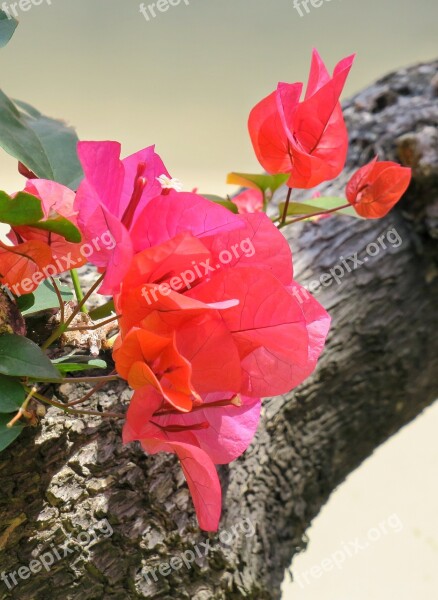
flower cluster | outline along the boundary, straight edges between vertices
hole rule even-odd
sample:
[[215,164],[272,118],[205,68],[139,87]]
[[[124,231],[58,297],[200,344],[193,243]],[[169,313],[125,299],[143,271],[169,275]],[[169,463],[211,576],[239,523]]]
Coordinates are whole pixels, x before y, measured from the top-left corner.
[[[102,274],[100,293],[112,296],[120,330],[112,352],[117,373],[134,389],[123,431],[124,442],[139,441],[147,453],[170,452],[178,456],[193,498],[201,529],[217,531],[221,512],[221,489],[215,465],[230,463],[244,452],[255,435],[260,416],[261,398],[286,393],[302,383],[314,370],[325,344],[331,317],[313,297],[301,291],[293,276],[292,254],[280,227],[315,215],[331,213],[346,207],[324,208],[325,199],[316,191],[310,204],[291,203],[292,188],[310,189],[338,176],[344,168],[348,149],[348,137],[339,99],[355,57],[343,58],[330,75],[318,53],[314,50],[307,90],[302,100],[303,83],[280,83],[275,91],[253,108],[249,118],[249,131],[256,155],[268,175],[232,174],[231,180],[243,183],[246,189],[231,200],[213,200],[192,192],[183,192],[180,181],[171,176],[152,145],[122,160],[119,142],[79,142],[77,153],[85,175],[76,193],[54,182],[36,179],[31,172],[24,192],[41,203],[42,213],[35,222],[11,222],[10,246],[0,244],[1,281],[10,286],[67,253],[77,257],[77,265],[85,263],[74,233],[80,231],[81,241],[89,242],[110,232],[114,245],[96,248],[89,259]],[[348,202],[361,217],[376,218],[386,214],[409,187],[410,170],[389,162],[373,161],[354,174],[345,190]],[[278,218],[266,216],[274,193],[284,183],[289,191]],[[244,243],[251,246],[251,253],[238,252]],[[19,194],[7,202],[19,202]]]
[[[215,465],[231,462],[246,449],[256,431],[262,397],[285,393],[303,381],[314,369],[329,327],[329,316],[311,296],[301,305],[292,292],[294,285],[291,253],[285,238],[264,213],[237,215],[197,194],[159,189],[152,199],[143,174],[144,151],[120,163],[113,144],[101,143],[89,153],[90,145],[81,146],[79,152],[86,176],[77,193],[79,221],[87,236],[99,234],[99,227],[109,227],[118,244],[115,251],[99,257],[99,266],[106,269],[105,286],[114,295],[116,311],[119,315],[120,335],[115,345],[114,356],[117,371],[135,391],[128,411],[124,434],[125,441],[139,440],[148,453],[166,450],[178,454],[192,494],[201,528],[208,530],[217,530],[221,509],[221,493]],[[95,155],[102,157],[112,173],[121,173],[120,178],[100,177],[102,163],[93,162]],[[254,250],[250,256],[231,251],[249,239]],[[160,164],[154,171],[154,182],[164,166],[151,149],[148,164]],[[220,254],[230,249],[232,260],[221,265]],[[153,304],[146,300],[148,291],[158,289]],[[187,285],[183,274],[192,269],[195,277]],[[206,269],[193,269],[197,265],[213,265]]]

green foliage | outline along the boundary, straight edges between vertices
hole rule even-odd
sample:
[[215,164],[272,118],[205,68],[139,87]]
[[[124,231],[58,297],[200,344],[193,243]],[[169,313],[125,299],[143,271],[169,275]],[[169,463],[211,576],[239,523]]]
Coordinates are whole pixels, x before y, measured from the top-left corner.
[[22,385],[17,381],[6,376],[0,375],[0,413],[10,413],[19,409],[23,403],[26,394]]
[[61,235],[68,241],[74,243],[79,243],[82,238],[81,234],[77,227],[67,219],[59,215],[55,214],[51,215],[49,219],[42,221],[44,215],[41,204],[41,200],[25,192],[20,192],[13,198],[9,196],[6,192],[0,190],[0,222],[9,224],[14,227],[23,226],[29,226]]
[[85,363],[68,363],[64,362],[56,364],[56,367],[63,377],[67,373],[98,369],[104,369],[108,367],[105,361],[100,359],[92,359]]
[[[40,284],[38,288],[33,293],[24,295],[18,298],[17,302],[22,314],[26,316],[43,311],[59,307],[59,302],[58,297],[52,284],[50,281],[46,280]],[[68,302],[73,299],[74,295],[70,288],[62,285],[57,282],[60,293],[64,302]]]
[[10,445],[20,434],[24,427],[22,423],[16,423],[13,427],[9,428],[7,426],[13,415],[0,415],[0,452]]
[[[310,217],[315,214],[319,214],[324,211],[333,209],[337,207],[345,205],[347,202],[345,198],[333,197],[320,197],[318,198],[306,199],[304,203],[298,202],[291,202],[288,207],[287,215],[294,216],[308,215]],[[344,214],[350,216],[359,217],[352,206],[338,211],[336,214]],[[280,215],[283,214],[285,204],[283,201],[279,206]]]
[[258,188],[265,194],[269,189],[272,194],[280,187],[285,184],[289,177],[289,174],[279,174],[275,175],[261,174],[252,174],[231,172],[227,178],[227,183],[241,186],[247,188]]
[[44,216],[40,200],[34,196],[23,192],[18,193],[13,199],[5,191],[0,191],[0,222],[8,224],[12,226],[21,226],[40,221]]
[[2,125],[0,132],[0,145],[7,152],[21,162],[31,171],[40,178],[52,180],[68,186],[72,189],[76,189],[83,175],[82,169],[77,156],[76,147],[78,139],[74,130],[62,121],[46,117],[29,105],[23,102],[10,100],[0,89],[0,121]]
[[59,374],[43,351],[33,342],[25,337],[13,334],[5,334],[0,336],[0,374],[16,377],[29,377],[38,380],[59,379]]
[[5,46],[10,40],[13,35],[18,24],[18,21],[10,15],[9,16],[2,10],[0,10],[0,48]]
[[219,204],[223,206],[232,212],[236,214],[238,213],[238,208],[234,203],[229,200],[216,195],[204,194],[202,194],[203,197],[217,204]]
[[109,300],[109,301],[102,305],[90,311],[89,315],[92,320],[95,321],[110,317],[113,312],[115,312],[115,306],[113,300]]

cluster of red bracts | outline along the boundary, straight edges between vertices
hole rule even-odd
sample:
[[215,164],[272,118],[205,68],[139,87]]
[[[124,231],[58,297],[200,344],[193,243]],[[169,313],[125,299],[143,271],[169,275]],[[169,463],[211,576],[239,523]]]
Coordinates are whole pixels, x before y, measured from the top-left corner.
[[[201,529],[217,530],[221,512],[221,491],[215,465],[228,463],[244,453],[256,432],[263,397],[286,393],[310,376],[324,347],[331,319],[318,302],[294,281],[291,251],[284,237],[263,211],[264,199],[262,192],[249,190],[234,198],[240,215],[195,193],[182,193],[152,146],[122,160],[118,142],[81,142],[77,148],[85,176],[76,194],[56,183],[34,179],[28,182],[26,191],[40,198],[47,217],[52,211],[71,220],[79,228],[86,243],[110,233],[113,245],[101,245],[88,259],[105,274],[100,292],[113,295],[121,329],[114,350],[116,369],[134,390],[123,433],[125,442],[138,440],[148,453],[171,452],[178,455],[192,495]],[[249,128],[256,155],[268,173],[288,175],[288,186],[309,189],[338,176],[344,167],[348,148],[348,138],[339,99],[354,57],[342,59],[331,76],[315,50],[305,97],[301,100],[303,84],[282,84],[251,111]],[[348,201],[362,217],[375,218],[385,215],[404,193],[411,178],[410,169],[375,159],[352,176],[346,191]],[[81,264],[80,244],[69,244],[61,237],[30,228],[14,228],[10,236],[13,246],[0,245],[1,264],[8,264],[8,273],[1,282],[18,286],[21,278],[32,275],[68,252]]]
[[[289,177],[287,184],[289,188],[311,189],[326,181],[336,178],[344,169],[348,148],[348,136],[339,99],[354,59],[354,55],[345,58],[336,65],[332,77],[328,72],[318,52],[314,49],[308,83],[304,99],[300,101],[303,88],[303,83],[286,84],[280,82],[276,90],[254,107],[249,118],[249,131],[255,152],[260,163],[270,174],[288,173]],[[347,189],[347,199],[361,217],[372,218],[384,217],[405,192],[411,179],[411,170],[392,162],[378,162],[375,158],[371,163],[358,171],[349,182]]]
[[[265,214],[237,215],[196,195],[173,192],[150,201],[137,225],[142,231],[141,250],[136,254],[115,298],[122,332],[113,352],[117,370],[135,391],[128,413],[124,434],[125,441],[140,440],[146,451],[153,453],[163,450],[174,452],[179,456],[194,500],[200,526],[207,530],[217,530],[221,509],[221,492],[214,465],[231,462],[246,449],[256,431],[262,397],[285,393],[303,381],[313,370],[322,351],[330,320],[326,312],[310,295],[303,291],[303,303],[297,300],[301,295],[292,293],[294,286],[291,253],[286,240]],[[188,272],[196,273],[197,265],[209,265],[208,272],[185,286]],[[221,259],[224,251],[250,247],[252,252],[236,252],[226,265]],[[179,282],[177,292],[174,283]]]

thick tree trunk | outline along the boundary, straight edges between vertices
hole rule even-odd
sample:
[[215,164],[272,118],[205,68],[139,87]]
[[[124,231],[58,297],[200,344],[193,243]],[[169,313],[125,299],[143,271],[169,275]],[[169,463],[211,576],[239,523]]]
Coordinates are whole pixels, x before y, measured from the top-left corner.
[[[315,375],[293,393],[266,401],[257,438],[242,458],[220,471],[225,495],[220,537],[199,532],[184,479],[174,457],[166,455],[148,457],[136,446],[122,447],[119,425],[96,418],[77,421],[50,409],[39,429],[28,431],[0,457],[0,569],[8,583],[0,580],[1,598],[28,599],[130,599],[141,598],[184,599],[279,599],[281,581],[294,553],[304,547],[303,534],[335,488],[382,443],[434,401],[438,394],[437,284],[436,249],[438,206],[438,81],[436,75],[438,62],[393,74],[349,101],[345,109],[353,143],[348,164],[350,171],[379,153],[380,158],[399,160],[414,167],[415,179],[406,200],[384,220],[366,221],[335,217],[293,227],[290,233],[298,280],[308,284],[337,265],[340,283],[321,288],[317,296],[334,317],[329,342]],[[93,405],[105,408],[126,405],[130,393],[119,384],[97,395]],[[43,554],[54,564],[34,574],[20,569]],[[345,180],[326,188],[329,193],[342,194]],[[357,253],[364,264],[353,270],[354,261],[340,259]],[[70,399],[79,392],[66,385],[59,392]],[[94,536],[89,531],[106,518],[111,526],[101,523]],[[166,567],[172,557],[182,557],[190,568],[178,560]],[[72,550],[65,558],[61,545]]]

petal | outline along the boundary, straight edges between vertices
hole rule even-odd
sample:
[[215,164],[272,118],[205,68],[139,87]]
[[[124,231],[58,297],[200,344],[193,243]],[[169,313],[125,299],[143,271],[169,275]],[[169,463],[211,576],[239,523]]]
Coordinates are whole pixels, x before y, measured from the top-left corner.
[[171,442],[164,444],[160,441],[150,440],[143,440],[142,444],[145,450],[151,454],[164,450],[176,453],[179,459],[192,496],[200,528],[206,531],[217,531],[221,514],[222,502],[222,491],[216,469],[210,457],[200,448],[184,443]]
[[[154,421],[162,426],[177,425],[189,426],[207,422],[210,428],[193,430],[192,435],[196,438],[199,445],[210,457],[215,464],[228,464],[240,456],[247,448],[251,442],[257,429],[260,417],[261,405],[261,399],[242,397],[242,406],[228,406],[208,407],[209,404],[225,399],[223,394],[214,393],[207,396],[204,402],[206,409],[199,408],[191,413],[180,415],[170,415],[154,417]],[[182,441],[180,433],[167,433],[168,438],[177,441]]]
[[191,291],[190,295],[204,301],[218,299],[236,298],[240,301],[238,306],[221,312],[221,317],[232,335],[240,354],[243,376],[242,393],[251,397],[264,397],[285,393],[303,381],[308,372],[308,334],[305,319],[299,303],[275,277],[266,271],[260,269],[243,267],[219,272],[211,281],[201,285]]
[[91,213],[97,202],[103,203],[111,213],[120,217],[118,209],[124,181],[124,168],[120,160],[121,146],[118,142],[108,141],[101,142],[86,141],[78,143],[78,156],[84,171],[85,178],[79,187],[77,194],[77,201],[81,206],[83,221],[87,220],[86,210],[89,202]]
[[[292,168],[292,161],[289,152],[289,145],[288,138],[278,111],[275,91],[254,107],[251,112],[249,117],[248,126],[251,139],[256,155],[261,165],[270,173],[288,173]],[[291,84],[289,97],[289,107],[295,106],[299,101],[302,90],[302,84]]]
[[[36,289],[41,281],[47,278],[43,270],[51,265],[54,275],[61,271],[53,263],[53,258],[52,253],[48,245],[43,242],[34,240],[14,246],[8,246],[0,241],[0,281],[5,285],[16,295],[21,295],[30,293]],[[34,280],[38,278],[37,282]]]
[[149,203],[137,219],[131,233],[136,253],[152,246],[156,246],[173,238],[179,234],[188,232],[199,238],[224,230],[241,227],[241,217],[232,213],[227,209],[206,199],[194,193],[178,192],[171,191],[168,195],[155,198]]

